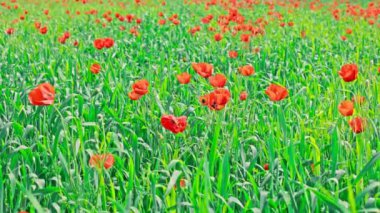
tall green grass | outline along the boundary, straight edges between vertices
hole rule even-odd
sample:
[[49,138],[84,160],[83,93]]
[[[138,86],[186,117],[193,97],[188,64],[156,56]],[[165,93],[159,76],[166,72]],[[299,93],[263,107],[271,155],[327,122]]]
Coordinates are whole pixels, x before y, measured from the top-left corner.
[[[125,9],[95,4],[84,5],[74,2],[67,8],[52,2],[35,5],[27,1],[20,1],[20,5],[29,11],[26,20],[17,24],[15,35],[0,34],[0,143],[0,212],[14,212],[25,210],[42,213],[48,209],[54,212],[139,212],[261,212],[335,212],[376,211],[380,206],[380,129],[380,76],[376,73],[380,63],[380,27],[368,25],[366,21],[345,18],[337,23],[326,10],[315,12],[301,8],[290,14],[286,8],[276,8],[284,14],[284,21],[294,21],[295,27],[280,28],[278,22],[269,22],[265,36],[254,37],[248,46],[240,42],[239,36],[225,35],[222,41],[214,42],[212,33],[203,29],[194,36],[188,33],[189,28],[200,24],[200,19],[208,14],[227,14],[219,7],[212,7],[207,11],[198,5],[185,5],[177,1],[168,1],[165,7],[146,6],[138,7],[131,4]],[[214,64],[215,72],[225,74],[228,79],[227,88],[231,91],[232,99],[222,111],[214,112],[199,104],[198,97],[211,91],[212,87],[191,69],[191,62],[206,62]],[[68,18],[64,10],[85,12],[92,8],[98,9],[100,15],[108,10],[123,14],[132,13],[143,19],[138,37],[128,34],[128,28],[135,25],[114,20],[104,28],[95,24],[96,17],[84,15]],[[368,119],[368,127],[364,133],[356,135],[350,129],[346,119],[339,114],[337,107],[342,100],[351,99],[354,94],[366,97],[365,105],[356,108],[355,114]],[[42,82],[49,82],[55,86],[57,93],[54,106],[36,107],[30,105],[27,97],[30,90]],[[175,135],[161,127],[159,118],[165,113],[188,116],[189,125],[184,133]],[[112,169],[99,172],[88,165],[90,155],[104,152],[112,153],[116,160]],[[150,82],[150,93],[138,101],[130,101],[127,94],[133,82],[143,77]],[[272,103],[263,91],[271,83],[278,83],[289,88],[289,98],[277,103]],[[338,71],[345,63],[356,63],[359,67],[359,77],[355,82],[345,83],[339,78]],[[113,37],[117,45],[110,49],[99,51],[92,46],[93,39],[103,37]],[[1,8],[1,29],[5,29],[23,10],[11,11]],[[160,10],[168,16],[177,13],[182,23],[178,26],[168,23],[162,27],[157,24]],[[260,5],[253,10],[241,9],[241,13],[251,20],[267,15],[267,7]],[[243,77],[238,72],[237,67],[252,63],[257,73],[250,77]],[[191,72],[192,78],[190,85],[179,85],[175,75],[184,71]],[[32,26],[36,19],[49,27],[48,35],[41,35]],[[63,46],[56,39],[65,31],[70,31],[72,38]],[[88,69],[94,61],[103,66],[100,75],[93,75]],[[347,28],[353,28],[353,33],[344,43],[340,38]],[[247,101],[239,101],[238,95],[243,89],[249,93]],[[236,50],[240,53],[237,59],[228,58],[228,50]],[[41,12],[48,7],[51,17],[49,21]],[[255,54],[250,50],[254,47],[261,47],[260,54]],[[185,179],[187,187],[179,187],[180,179]],[[78,48],[71,46],[75,38],[80,43]],[[306,30],[306,39],[299,37],[302,30]],[[127,31],[119,31],[119,25],[127,26]],[[267,162],[269,166],[268,172],[262,168]],[[217,27],[214,19],[210,26]]]

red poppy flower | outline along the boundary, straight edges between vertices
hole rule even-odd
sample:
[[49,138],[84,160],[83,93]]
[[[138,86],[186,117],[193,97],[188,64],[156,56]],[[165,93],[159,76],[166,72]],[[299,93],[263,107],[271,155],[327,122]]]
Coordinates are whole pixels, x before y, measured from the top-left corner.
[[134,91],[130,92],[129,91],[128,95],[131,100],[137,100],[141,98],[143,96],[138,94]]
[[48,30],[46,26],[44,27],[43,27],[39,29],[41,34],[46,34]]
[[349,82],[353,81],[357,78],[358,74],[358,68],[356,64],[344,64],[339,72],[339,74],[341,77],[345,82]]
[[280,27],[284,27],[285,25],[285,23],[283,21],[281,24],[280,22]]
[[242,34],[241,37],[241,41],[247,43],[250,41],[250,36],[252,35],[248,34]]
[[306,32],[305,31],[301,31],[301,38],[305,38],[306,36]]
[[187,84],[189,83],[191,79],[191,75],[189,73],[185,72],[182,73],[177,75],[177,80],[178,80],[180,84]]
[[105,49],[106,48],[110,48],[114,46],[114,40],[111,38],[104,38],[103,41]]
[[94,47],[99,50],[102,50],[100,49],[104,48],[104,40],[102,39],[95,39],[94,42]]
[[200,26],[196,26],[192,28],[188,31],[193,35],[197,32],[201,30],[201,27]]
[[200,96],[199,99],[200,103],[205,106],[207,106],[209,102],[209,100],[210,94],[205,94],[207,95]]
[[213,65],[206,63],[192,63],[192,68],[201,76],[205,78],[207,78],[211,76],[213,72]]
[[349,121],[349,124],[353,132],[357,134],[363,132],[365,129],[366,124],[365,119],[364,119],[360,117],[356,117]]
[[132,86],[133,91],[137,94],[142,95],[144,95],[148,93],[149,91],[148,92],[149,82],[147,80],[143,79],[141,80],[139,80],[135,82]]
[[234,51],[229,51],[229,57],[232,58],[237,58],[238,56],[238,52]]
[[64,32],[64,36],[62,36],[66,39],[70,38],[70,33],[68,32]]
[[346,34],[352,34],[353,31],[351,30],[353,29],[347,28],[346,30]]
[[215,34],[214,37],[215,41],[217,41],[217,42],[221,40],[222,40],[223,36],[220,34]]
[[201,21],[203,24],[209,24],[209,23],[211,20],[206,17],[204,18],[202,18]]
[[263,169],[264,167],[264,170],[268,171],[269,169],[269,164],[265,163],[267,164],[264,164]]
[[207,106],[209,102],[209,98],[210,94],[205,94],[207,95],[200,96],[199,99],[200,103],[205,106]]
[[244,76],[249,76],[255,73],[254,68],[254,67],[250,65],[246,65],[238,68],[240,73]]
[[114,162],[114,156],[111,154],[95,154],[90,157],[89,163],[91,167],[95,167],[99,169],[103,168],[104,167],[105,169],[109,169],[113,166]]
[[343,101],[338,105],[338,109],[341,114],[341,115],[346,116],[351,116],[353,114],[354,110],[354,103],[352,101],[346,100],[344,101]]
[[294,27],[294,22],[288,22],[288,26],[292,27],[293,25]]
[[227,81],[227,79],[224,74],[217,74],[208,78],[210,83],[213,87],[224,87]]
[[35,22],[34,25],[36,29],[40,29],[41,27],[41,23],[39,22]]
[[59,37],[58,40],[61,44],[65,44],[66,38],[64,37]]
[[101,70],[101,66],[99,64],[95,63],[90,67],[90,71],[94,74],[98,74]]
[[125,20],[126,19],[122,16],[119,16],[118,19],[119,21],[124,22]]
[[225,106],[229,101],[230,97],[230,93],[227,89],[221,88],[215,90],[211,93],[200,97],[200,101],[202,105],[206,105],[207,106],[212,110],[220,110],[224,108]]
[[254,47],[252,51],[255,53],[259,53],[260,52],[260,48],[258,47],[255,48]]
[[242,101],[246,100],[248,95],[246,91],[242,91],[239,96],[239,99]]
[[185,179],[181,179],[180,182],[180,186],[181,188],[185,188],[186,186],[186,180]]
[[133,27],[130,29],[130,33],[135,36],[138,36],[139,34],[137,27]]
[[14,33],[14,28],[9,28],[6,30],[6,34],[10,35]]
[[[15,24],[19,22],[20,21],[16,19],[12,21],[12,24]],[[1,12],[0,14],[1,16]]]
[[78,41],[74,41],[73,44],[76,48],[79,44],[79,42]]
[[187,118],[186,116],[176,117],[173,115],[163,115],[161,118],[161,123],[164,128],[170,131],[175,134],[182,132],[186,129],[187,123]]
[[[222,88],[217,88],[219,89],[215,89],[211,94],[213,94],[216,96],[214,97],[220,100],[216,100],[217,104],[220,105],[226,105],[228,102],[231,96],[231,95],[228,89]],[[210,96],[210,101],[212,106],[213,96]],[[216,97],[219,96],[221,97]]]
[[285,87],[278,85],[275,84],[271,84],[266,90],[265,92],[269,97],[272,101],[280,101],[287,97],[288,95],[288,91]]
[[213,27],[208,27],[208,30],[210,31],[214,31],[217,30]]
[[180,23],[181,22],[177,19],[175,19],[171,22],[175,25],[179,25]]
[[45,106],[50,105],[54,103],[55,91],[54,87],[50,84],[48,83],[44,83],[39,85],[29,93],[28,97],[29,101],[32,105],[39,106]]
[[344,41],[348,40],[347,39],[347,37],[345,36],[341,36],[341,40]]
[[159,26],[160,25],[164,25],[166,22],[166,20],[164,19],[162,19],[158,21]]
[[[181,188],[185,188],[186,186],[186,180],[185,179],[181,179],[180,182],[180,186]],[[176,191],[177,187],[175,184],[173,188],[174,188]]]
[[[112,22],[113,19],[110,17],[108,17],[106,18],[107,22]],[[105,27],[108,25],[106,23],[102,23],[102,26]]]

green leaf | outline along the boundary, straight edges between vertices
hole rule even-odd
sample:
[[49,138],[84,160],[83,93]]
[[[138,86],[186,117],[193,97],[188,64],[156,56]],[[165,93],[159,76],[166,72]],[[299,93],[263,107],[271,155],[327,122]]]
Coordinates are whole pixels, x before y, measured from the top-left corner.
[[354,181],[354,184],[358,183],[361,178],[365,175],[365,173],[369,172],[374,166],[377,160],[380,159],[380,152],[379,152],[375,154],[372,158],[364,167],[360,172],[359,174]]

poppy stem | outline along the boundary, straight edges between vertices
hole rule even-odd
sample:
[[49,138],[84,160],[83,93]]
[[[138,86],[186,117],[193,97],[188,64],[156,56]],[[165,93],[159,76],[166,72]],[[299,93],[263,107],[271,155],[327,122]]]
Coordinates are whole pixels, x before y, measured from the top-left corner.
[[65,120],[63,116],[59,110],[54,104],[53,107],[58,114],[61,120],[64,131],[66,138],[70,138],[68,134],[69,130],[67,129],[67,125],[65,124]]
[[99,169],[99,179],[100,177],[99,189],[101,194],[102,200],[102,207],[105,211],[106,209],[106,205],[107,207],[106,203],[107,203],[106,197],[105,184],[103,173],[103,168]]
[[[364,148],[362,140],[360,140],[360,136],[354,135],[354,139],[356,142],[356,152],[357,160],[356,169],[358,175],[361,171],[363,166],[363,162]],[[359,181],[356,185],[356,190],[358,191],[362,191],[364,186],[363,185],[363,181]]]
[[101,126],[102,130],[101,130],[103,134],[102,133],[103,139],[101,143],[100,148],[100,150],[98,150],[102,153],[104,152],[105,153],[107,149],[107,143],[106,139],[107,140],[105,132],[105,125],[103,117],[100,118],[100,119],[102,127]]

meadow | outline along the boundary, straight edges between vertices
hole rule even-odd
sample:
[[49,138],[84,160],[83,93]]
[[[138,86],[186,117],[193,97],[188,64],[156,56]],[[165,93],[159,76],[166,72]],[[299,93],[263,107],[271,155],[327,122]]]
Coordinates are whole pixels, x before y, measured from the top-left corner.
[[0,164],[0,212],[380,212],[380,2],[376,1],[218,0],[3,0],[0,7]]

